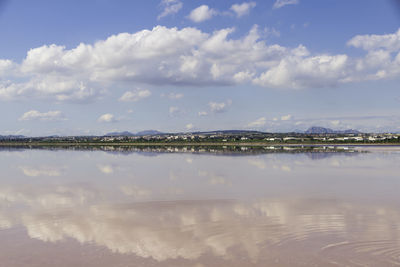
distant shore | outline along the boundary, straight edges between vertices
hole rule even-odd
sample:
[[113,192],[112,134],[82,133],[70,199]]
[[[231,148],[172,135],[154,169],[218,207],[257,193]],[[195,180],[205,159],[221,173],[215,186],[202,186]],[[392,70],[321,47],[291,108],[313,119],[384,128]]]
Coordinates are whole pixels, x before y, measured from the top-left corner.
[[356,146],[360,147],[377,146],[400,146],[400,143],[285,143],[273,142],[275,143],[267,142],[158,142],[137,142],[139,143],[131,142],[64,142],[6,142],[0,142],[0,146],[12,146],[16,147],[21,146],[21,147],[28,146],[32,147],[45,146],[239,146],[248,147],[252,146],[256,147],[263,146],[285,146],[289,147],[310,146]]

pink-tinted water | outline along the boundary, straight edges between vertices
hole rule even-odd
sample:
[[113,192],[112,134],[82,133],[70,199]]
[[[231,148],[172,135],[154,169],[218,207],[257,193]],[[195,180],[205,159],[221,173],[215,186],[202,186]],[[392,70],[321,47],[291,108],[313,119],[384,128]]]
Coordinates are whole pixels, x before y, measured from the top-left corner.
[[312,155],[308,153],[283,153],[248,155],[221,155],[181,153],[114,153],[83,151],[20,150],[0,152],[0,266],[241,266],[400,266],[400,153],[395,149],[373,151],[366,153],[335,153]]

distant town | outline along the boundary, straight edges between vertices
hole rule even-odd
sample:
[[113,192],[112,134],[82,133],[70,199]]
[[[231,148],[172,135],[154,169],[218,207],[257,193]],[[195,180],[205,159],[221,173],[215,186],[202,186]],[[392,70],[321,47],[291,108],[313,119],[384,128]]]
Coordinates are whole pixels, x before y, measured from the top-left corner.
[[169,133],[165,133],[153,130],[145,131],[137,133],[123,132],[115,132],[109,133],[103,136],[58,136],[36,137],[14,136],[0,136],[0,144],[94,144],[179,144],[208,144],[212,145],[221,144],[244,144],[248,145],[265,144],[400,144],[400,133],[362,133],[356,130],[352,130],[336,131],[331,129],[320,127],[311,127],[307,131],[301,132],[279,133],[270,133],[257,131],[235,130],[228,130],[201,132]]

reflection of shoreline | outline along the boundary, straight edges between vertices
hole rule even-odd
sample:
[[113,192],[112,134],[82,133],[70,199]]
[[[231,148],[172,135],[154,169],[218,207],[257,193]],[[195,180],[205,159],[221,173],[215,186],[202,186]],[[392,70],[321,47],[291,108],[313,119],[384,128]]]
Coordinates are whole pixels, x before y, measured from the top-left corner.
[[250,155],[259,154],[282,153],[294,154],[299,153],[306,153],[312,158],[321,158],[338,153],[346,155],[349,155],[360,152],[366,153],[366,150],[360,151],[357,147],[337,146],[286,146],[228,146],[201,146],[203,145],[196,146],[192,145],[182,146],[166,146],[168,145],[158,146],[154,145],[148,146],[105,145],[99,146],[76,145],[72,146],[65,146],[59,145],[53,146],[33,145],[22,145],[20,146],[0,146],[0,151],[44,150],[53,151],[60,151],[64,150],[75,151],[99,151],[119,153],[123,154],[140,153],[150,156],[156,155],[158,153],[180,153],[203,154],[228,155]]

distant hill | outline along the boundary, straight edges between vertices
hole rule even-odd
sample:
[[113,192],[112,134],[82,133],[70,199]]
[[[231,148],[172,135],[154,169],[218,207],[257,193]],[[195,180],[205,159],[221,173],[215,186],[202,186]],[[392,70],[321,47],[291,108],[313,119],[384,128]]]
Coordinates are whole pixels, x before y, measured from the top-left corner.
[[305,131],[305,133],[310,134],[333,134],[334,132],[335,131],[329,128],[327,128],[314,126],[309,128]]
[[26,138],[25,136],[21,135],[8,135],[4,136],[0,135],[0,140],[10,140],[21,139]]
[[[262,133],[264,132],[249,130],[216,130],[214,131],[205,131],[189,132],[187,133],[198,134],[208,135],[225,134],[239,135],[242,134],[253,134]],[[118,132],[111,132],[104,135],[105,136],[114,136],[112,137],[121,136],[135,136],[156,135],[164,135],[168,133],[166,133],[155,130],[144,130],[146,131],[141,131],[136,133],[132,133],[128,131]],[[173,133],[176,134],[185,134],[182,132],[178,133]]]
[[251,130],[217,130],[213,131],[206,131],[200,132],[202,131],[196,132],[191,132],[194,134],[214,135],[215,134],[237,134],[248,134],[263,133],[263,132]]
[[136,135],[132,133],[127,131],[123,131],[125,132],[111,132],[104,135],[106,136],[132,136]]
[[311,127],[304,132],[307,134],[357,134],[362,133],[357,130],[352,129],[342,130],[335,130],[328,128],[314,126],[312,127]]
[[144,130],[146,131],[141,131],[136,133],[132,133],[127,131],[119,132],[111,132],[104,135],[106,136],[114,136],[112,137],[119,136],[137,136],[152,135],[156,135],[163,134],[162,132],[155,130]]
[[[316,134],[358,134],[361,133],[357,130],[350,129],[346,130],[333,130],[333,129],[316,126],[314,126],[304,131],[300,131],[298,130],[294,131],[295,133]],[[213,131],[204,131],[188,132],[193,134],[212,135],[217,135],[221,134],[226,135],[232,135],[261,134],[265,134],[265,132],[256,131],[250,130],[217,130]],[[118,132],[111,132],[106,134],[105,136],[111,136],[115,137],[120,136],[135,136],[158,135],[164,135],[168,133],[166,133],[155,130],[146,130],[135,133],[132,133],[128,131]],[[173,133],[176,134],[185,134],[182,132],[180,133]]]
[[165,133],[155,130],[144,130],[146,131],[141,131],[136,133],[136,136],[151,135],[156,135],[163,134]]

